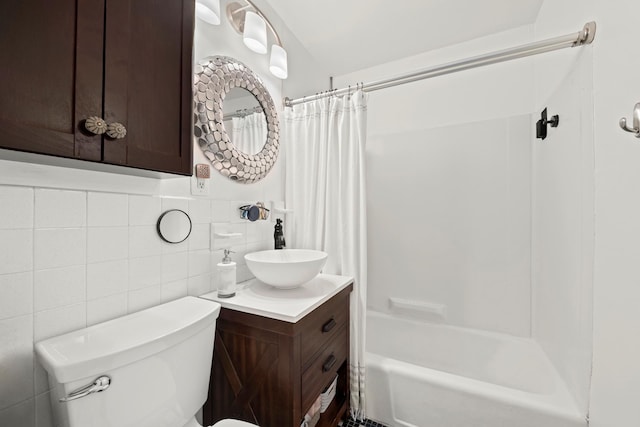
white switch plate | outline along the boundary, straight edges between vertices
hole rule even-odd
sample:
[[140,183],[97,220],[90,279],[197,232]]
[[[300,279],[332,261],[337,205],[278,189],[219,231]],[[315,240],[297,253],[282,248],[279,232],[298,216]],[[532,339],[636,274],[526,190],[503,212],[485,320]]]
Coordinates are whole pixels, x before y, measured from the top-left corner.
[[196,178],[194,175],[191,179],[191,194],[196,195],[209,196],[209,179]]

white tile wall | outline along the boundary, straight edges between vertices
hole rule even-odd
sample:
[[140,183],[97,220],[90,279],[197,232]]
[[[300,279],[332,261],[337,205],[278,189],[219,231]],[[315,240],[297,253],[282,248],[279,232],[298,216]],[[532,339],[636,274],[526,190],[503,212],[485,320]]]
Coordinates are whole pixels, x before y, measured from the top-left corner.
[[129,242],[129,231],[128,227],[89,227],[87,243],[88,248],[87,253],[87,261],[91,263],[109,261],[128,258]]
[[[232,218],[231,213],[231,203],[228,201],[216,200],[211,201],[212,211],[212,222],[223,223],[230,222]],[[235,214],[235,208],[234,211]]]
[[[273,225],[269,220],[250,223],[237,219],[237,202],[203,199],[196,199],[9,186],[0,186],[0,426],[47,427],[52,425],[47,374],[34,357],[33,342],[105,321],[187,295],[201,295],[214,289],[215,264],[221,260],[221,251],[211,252],[211,223],[214,218],[226,229],[243,232],[243,237],[219,244],[238,252],[233,256],[238,262],[238,281],[251,278],[242,257],[246,251],[270,248]],[[185,242],[175,245],[166,244],[156,234],[156,223],[160,214],[169,209],[180,209],[190,214],[193,223],[192,234]]]
[[50,392],[46,392],[36,396],[35,401],[36,411],[35,415],[36,419],[36,425],[39,427],[53,427],[53,420],[51,407],[50,402]]
[[0,320],[33,313],[33,281],[31,272],[23,273],[0,275]]
[[92,325],[106,321],[127,314],[128,306],[128,296],[126,292],[112,295],[87,301],[87,326]]
[[[0,391],[0,408],[5,408],[25,400],[33,396],[34,379],[33,358],[33,318],[28,315],[7,319],[0,321],[0,356],[2,377]],[[10,387],[5,387],[4,384],[10,384]]]
[[57,308],[86,301],[86,265],[80,265],[78,266],[66,267],[56,269],[40,270],[34,271],[34,311],[37,312]]
[[188,294],[188,279],[182,279],[176,281],[167,283],[163,283],[161,290],[161,298],[163,302],[170,301],[181,297]]
[[35,189],[35,228],[65,227],[81,227],[86,226],[87,222],[87,197],[86,192],[48,189]]
[[[174,282],[180,280],[187,279],[189,275],[189,260],[190,252],[180,252],[173,254],[166,254],[162,256],[161,269],[161,273],[162,283]],[[209,253],[208,249],[201,252]],[[208,274],[208,269],[203,272]]]
[[146,287],[160,284],[162,279],[162,259],[160,255],[155,256],[129,259],[129,291],[141,289]]
[[86,326],[86,303],[84,302],[71,305],[34,313],[34,340],[39,341],[65,333],[74,330],[82,328]]
[[3,209],[0,209],[0,229],[30,228],[33,227],[34,215],[34,192],[32,188],[28,188],[4,186],[0,188],[0,205]]
[[193,224],[192,231],[191,235],[188,240],[189,248],[190,251],[206,249],[209,249],[210,245],[210,224]]
[[130,291],[128,295],[128,311],[133,312],[138,311],[157,305],[161,303],[161,285],[158,284],[140,289]]
[[127,226],[129,213],[128,206],[128,196],[125,194],[102,193],[88,192],[88,226]]
[[129,261],[125,259],[123,260],[112,261],[101,263],[91,264],[87,265],[87,299],[91,300],[101,298],[115,294],[127,292],[129,285],[128,265]]
[[5,426],[35,426],[35,398],[33,398],[28,400],[1,410],[0,411],[0,425]]
[[189,199],[176,197],[167,197],[161,199],[161,203],[162,211],[166,212],[167,210],[178,209],[183,211],[189,213]]
[[160,197],[129,195],[129,226],[142,225],[155,225],[161,213],[161,201]]
[[189,212],[191,219],[194,224],[210,223],[212,220],[211,205],[211,201],[207,199],[194,199],[189,201]]
[[45,229],[36,229],[34,235],[34,266],[35,270],[85,264],[87,259],[86,241],[86,228],[47,228]]
[[190,252],[189,254],[188,273],[189,277],[193,277],[198,276],[209,273],[211,271],[210,252],[207,250],[200,250],[198,251]]
[[208,289],[212,289],[211,283],[212,275],[210,274],[203,275],[188,278],[188,294],[194,296],[201,295],[208,292]]
[[142,226],[129,226],[129,257],[142,257],[147,256],[160,255],[162,252],[163,241],[158,237],[156,226],[148,225]]
[[15,229],[13,230],[0,230],[0,242],[10,242],[10,244],[2,244],[0,247],[0,274],[14,273],[28,271],[32,269],[33,263],[33,229]]

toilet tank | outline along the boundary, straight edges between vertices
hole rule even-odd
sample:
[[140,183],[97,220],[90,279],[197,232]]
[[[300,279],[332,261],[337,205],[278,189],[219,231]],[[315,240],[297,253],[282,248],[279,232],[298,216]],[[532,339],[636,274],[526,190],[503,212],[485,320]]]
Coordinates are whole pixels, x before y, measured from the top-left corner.
[[[190,296],[80,330],[36,343],[36,353],[41,364],[48,371],[54,417],[58,427],[181,427],[191,420],[206,400],[211,367],[215,328],[220,304]],[[93,382],[96,378],[107,375],[111,383],[104,391],[66,402],[58,400]]]

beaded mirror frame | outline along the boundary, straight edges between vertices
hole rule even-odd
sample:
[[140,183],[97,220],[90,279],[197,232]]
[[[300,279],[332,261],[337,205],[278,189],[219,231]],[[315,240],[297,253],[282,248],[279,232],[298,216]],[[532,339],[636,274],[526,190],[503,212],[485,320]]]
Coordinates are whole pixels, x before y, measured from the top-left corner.
[[[259,77],[247,66],[231,57],[221,56],[213,56],[205,59],[195,66],[194,75],[194,135],[205,156],[209,159],[214,169],[229,179],[241,183],[254,183],[264,178],[275,164],[279,151],[279,124],[277,112],[272,98]],[[244,88],[254,95],[264,111],[267,127],[267,138],[261,151],[256,154],[245,153],[238,149],[231,140],[223,124],[223,105],[225,97],[231,89],[237,87]]]

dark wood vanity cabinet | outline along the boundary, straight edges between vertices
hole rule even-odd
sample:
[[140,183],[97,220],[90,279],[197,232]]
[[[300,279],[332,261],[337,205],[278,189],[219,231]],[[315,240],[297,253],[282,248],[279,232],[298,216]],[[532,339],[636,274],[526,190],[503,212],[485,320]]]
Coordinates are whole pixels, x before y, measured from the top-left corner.
[[321,416],[318,427],[335,427],[347,411],[349,400],[349,296],[352,289],[350,285],[296,323],[282,321],[222,308],[217,323],[208,400],[203,409],[205,426],[226,418],[241,419],[263,427],[300,427],[303,418],[322,391],[338,376],[337,391],[333,402]]
[[[192,153],[191,125],[192,115],[192,53],[194,26],[194,0],[36,0],[2,0],[0,7],[0,148],[37,153],[165,172],[191,175]],[[108,124],[118,122],[125,126],[127,133],[123,139],[113,139],[105,135],[95,135],[85,130],[84,121],[91,116],[102,117]]]

